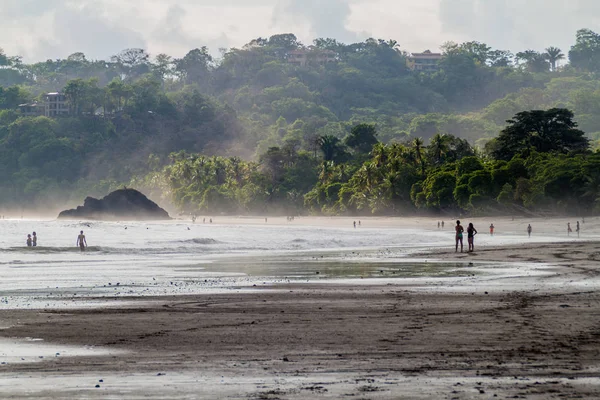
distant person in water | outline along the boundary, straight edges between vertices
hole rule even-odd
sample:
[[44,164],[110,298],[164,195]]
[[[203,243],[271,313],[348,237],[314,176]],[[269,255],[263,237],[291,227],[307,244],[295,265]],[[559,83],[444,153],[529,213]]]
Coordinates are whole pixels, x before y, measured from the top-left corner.
[[353,224],[354,228],[356,228],[356,221],[354,221]]
[[455,229],[456,235],[455,237],[456,241],[456,248],[455,252],[458,252],[458,245],[460,241],[461,251],[462,254],[463,250],[463,235],[464,229],[461,224],[459,220],[458,222],[457,220]]
[[82,252],[83,251],[84,251],[87,246],[87,244],[85,236],[83,231],[80,231],[80,234],[78,235],[77,242],[77,246],[79,246]]
[[32,237],[32,246],[35,247],[37,246],[37,236],[36,232],[33,232]]
[[438,220],[437,224],[437,228],[440,229],[441,224]]
[[28,234],[27,237],[26,243],[28,247],[32,247],[32,241],[31,234]]
[[474,237],[477,233],[477,231],[474,227],[473,223],[469,223],[469,225],[467,229],[468,240],[468,244],[469,252],[473,252],[474,250]]
[[358,224],[359,228],[361,226],[361,222],[359,219]]
[[571,232],[572,234],[572,229],[569,222],[568,224],[567,222],[567,232],[569,237],[570,235]]
[[527,228],[527,232],[529,237],[531,237],[532,229],[532,227],[530,223]]
[[490,235],[492,236],[494,235],[494,231],[495,227],[494,227],[493,223],[492,223],[489,228],[490,230]]
[[576,232],[579,239],[580,236],[580,225],[579,221],[577,221],[576,226]]
[[445,224],[443,220],[441,223],[442,230],[443,229]]
[[209,221],[211,225],[213,222],[212,217]]

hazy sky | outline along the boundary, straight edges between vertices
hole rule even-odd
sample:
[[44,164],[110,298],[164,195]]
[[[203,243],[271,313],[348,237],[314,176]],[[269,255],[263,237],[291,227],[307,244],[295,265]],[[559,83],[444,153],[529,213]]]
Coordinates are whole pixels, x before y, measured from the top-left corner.
[[576,30],[586,27],[600,32],[600,0],[0,0],[0,46],[10,55],[20,54],[28,61],[64,57],[79,50],[92,58],[107,58],[124,48],[144,47],[154,54],[163,52],[179,57],[191,49],[205,45],[216,53],[219,47],[240,47],[254,38],[279,33],[293,32],[306,44],[316,37],[334,37],[346,43],[371,37],[397,40],[403,49],[410,51],[435,50],[445,41],[480,40],[496,48],[519,51],[531,48],[540,50],[551,45],[560,47],[566,52],[573,43]]

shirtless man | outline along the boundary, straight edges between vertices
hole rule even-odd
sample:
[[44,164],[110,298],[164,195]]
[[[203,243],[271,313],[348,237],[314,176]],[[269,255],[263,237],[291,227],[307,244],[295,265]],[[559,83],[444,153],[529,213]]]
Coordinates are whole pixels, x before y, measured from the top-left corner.
[[85,236],[83,233],[83,231],[80,231],[80,235],[78,235],[77,242],[77,246],[79,246],[82,252],[83,251],[84,251],[87,246],[87,244]]
[[455,229],[456,235],[455,237],[456,241],[456,248],[455,252],[458,252],[458,245],[460,241],[461,251],[462,254],[463,250],[463,235],[464,229],[461,224],[459,220],[458,222],[457,220]]

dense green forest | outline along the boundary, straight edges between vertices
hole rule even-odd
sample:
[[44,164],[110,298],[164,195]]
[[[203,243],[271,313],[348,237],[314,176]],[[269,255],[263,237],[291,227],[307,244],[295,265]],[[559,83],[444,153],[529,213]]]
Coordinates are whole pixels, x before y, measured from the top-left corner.
[[[442,44],[443,57],[435,69],[426,73],[409,69],[408,54],[396,41],[372,39],[347,45],[332,39],[317,39],[309,46],[302,44],[291,33],[256,39],[240,49],[228,49],[215,59],[206,47],[195,48],[179,59],[161,53],[153,57],[142,49],[127,49],[107,60],[89,60],[80,52],[66,58],[25,65],[20,57],[0,52],[0,209],[79,201],[87,195],[102,195],[124,184],[141,188],[189,213],[255,213],[398,214],[449,211],[516,213],[594,212],[600,208],[600,154],[596,152],[600,137],[600,35],[586,29],[578,31],[571,49],[524,50],[514,54],[476,42]],[[60,116],[44,116],[42,104],[48,92],[62,92],[66,97],[69,111]],[[307,60],[301,65],[291,63],[289,57],[300,49]]]

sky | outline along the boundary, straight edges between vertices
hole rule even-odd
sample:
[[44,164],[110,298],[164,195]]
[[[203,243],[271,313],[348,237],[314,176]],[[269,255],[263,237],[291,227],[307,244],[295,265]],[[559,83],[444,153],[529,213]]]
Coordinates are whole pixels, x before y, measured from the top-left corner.
[[0,47],[9,55],[22,55],[26,62],[63,58],[75,52],[84,52],[89,59],[106,59],[126,48],[144,48],[154,55],[164,53],[177,57],[196,47],[206,46],[216,55],[220,48],[241,47],[253,39],[280,33],[295,33],[303,43],[310,44],[315,37],[332,37],[346,43],[360,41],[370,37],[396,40],[402,49],[413,53],[429,49],[436,51],[443,42],[478,40],[496,48],[516,52],[529,49],[540,50],[550,46],[561,47],[566,54],[575,40],[577,29],[587,28],[600,32],[600,0],[594,0],[0,0]]

